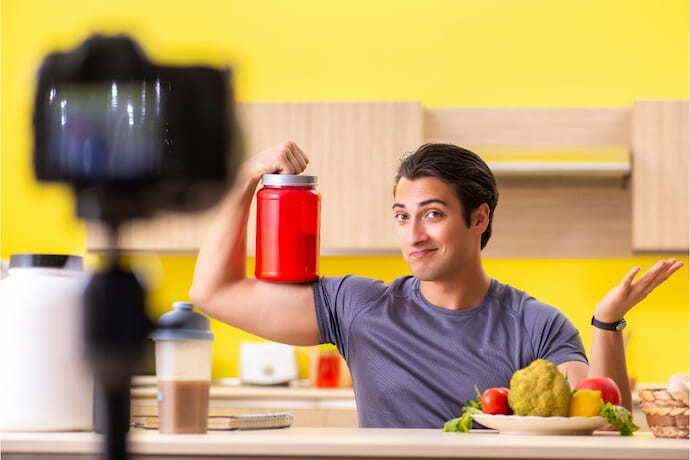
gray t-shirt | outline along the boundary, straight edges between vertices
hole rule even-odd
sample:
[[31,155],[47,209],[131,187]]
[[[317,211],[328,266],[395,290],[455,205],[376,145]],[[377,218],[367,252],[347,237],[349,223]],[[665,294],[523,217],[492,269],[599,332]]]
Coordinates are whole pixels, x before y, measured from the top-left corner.
[[540,358],[559,364],[569,361],[587,362],[585,351],[577,330],[566,317],[554,308],[538,301],[521,291],[493,279],[484,300],[477,306],[464,310],[449,310],[433,305],[424,298],[419,289],[419,280],[411,276],[400,277],[388,285],[376,280],[353,276],[323,277],[312,283],[321,342],[335,344],[347,363],[351,371],[360,427],[441,428],[445,421],[458,416],[465,401],[475,397],[474,384],[482,390],[490,387],[507,386],[513,373]]

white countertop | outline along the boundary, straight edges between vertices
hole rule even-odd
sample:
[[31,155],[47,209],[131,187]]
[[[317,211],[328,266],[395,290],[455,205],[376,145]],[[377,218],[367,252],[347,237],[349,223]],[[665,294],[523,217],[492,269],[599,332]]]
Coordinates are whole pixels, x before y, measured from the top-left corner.
[[[304,400],[321,400],[325,399],[334,400],[354,400],[354,393],[352,388],[332,389],[279,387],[275,386],[270,387],[250,386],[226,386],[212,385],[210,388],[210,398],[215,400],[232,399],[281,399]],[[157,387],[153,386],[132,387],[131,394],[132,398],[137,399],[157,399]]]
[[[333,457],[427,458],[432,457],[464,458],[605,459],[688,459],[689,442],[685,440],[656,439],[649,432],[637,433],[631,437],[622,437],[617,434],[600,432],[593,436],[528,436],[502,435],[495,432],[446,433],[438,429],[358,429],[336,428],[292,428],[275,430],[212,432],[206,435],[162,435],[154,431],[132,429],[129,438],[130,453],[143,455],[238,456],[259,456],[286,457],[302,456]],[[92,433],[17,433],[5,432],[0,435],[3,454],[39,453],[92,454],[101,452],[102,436]]]

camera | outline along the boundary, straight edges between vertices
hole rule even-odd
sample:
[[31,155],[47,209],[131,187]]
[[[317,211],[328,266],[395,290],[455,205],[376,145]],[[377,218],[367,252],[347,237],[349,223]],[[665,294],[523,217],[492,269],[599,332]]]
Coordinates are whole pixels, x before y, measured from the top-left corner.
[[125,36],[107,37],[96,34],[72,51],[53,53],[45,58],[39,72],[34,107],[34,165],[36,177],[41,181],[67,183],[74,188],[77,200],[77,214],[83,218],[114,222],[150,216],[158,210],[185,211],[201,210],[216,203],[234,176],[237,155],[231,155],[237,144],[229,70],[200,66],[176,67],[161,66],[150,62],[136,42]]
[[123,261],[117,246],[119,229],[127,220],[149,217],[162,210],[189,212],[202,210],[216,203],[231,183],[240,157],[238,137],[233,109],[229,70],[201,66],[173,67],[157,65],[149,60],[135,41],[125,36],[107,37],[95,34],[74,50],[47,55],[39,71],[34,106],[34,172],[39,181],[69,184],[75,193],[77,214],[80,218],[101,221],[108,232],[112,246],[105,256],[105,266],[93,274],[84,290],[83,305],[85,356],[95,375],[94,430],[106,433],[105,454],[111,460],[127,459],[126,434],[129,429],[130,379],[152,326],[147,316],[145,287]]

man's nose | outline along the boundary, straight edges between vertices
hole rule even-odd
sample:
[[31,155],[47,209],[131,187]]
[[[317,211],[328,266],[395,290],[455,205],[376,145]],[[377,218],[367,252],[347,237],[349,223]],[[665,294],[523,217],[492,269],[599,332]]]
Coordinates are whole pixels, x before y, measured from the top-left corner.
[[423,222],[419,219],[413,219],[408,228],[408,242],[412,245],[416,245],[420,243],[425,242],[428,238]]

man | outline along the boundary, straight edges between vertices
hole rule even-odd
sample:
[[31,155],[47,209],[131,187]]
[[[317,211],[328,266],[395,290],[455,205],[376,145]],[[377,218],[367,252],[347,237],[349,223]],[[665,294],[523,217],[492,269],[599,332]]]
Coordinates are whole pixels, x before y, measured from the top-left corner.
[[[401,162],[394,192],[393,214],[403,256],[414,275],[397,279],[388,285],[375,280],[352,276],[320,279],[310,284],[271,283],[245,277],[246,227],[251,200],[262,173],[301,174],[309,160],[296,144],[289,142],[263,151],[243,164],[235,185],[221,206],[216,225],[199,253],[190,296],[206,313],[230,325],[274,341],[296,345],[336,344],[351,370],[361,427],[440,428],[446,420],[456,417],[463,401],[474,397],[473,385],[483,388],[508,385],[512,373],[540,357],[556,364],[572,385],[586,377],[609,376],[619,384],[625,407],[632,407],[621,332],[594,327],[589,364],[577,330],[560,312],[509,286],[490,278],[482,268],[481,251],[491,237],[491,224],[498,197],[494,177],[486,164],[475,153],[449,144],[427,144]],[[604,328],[616,324],[641,299],[683,265],[671,258],[656,264],[636,282],[632,281],[639,268],[635,268],[595,307],[594,316]]]

